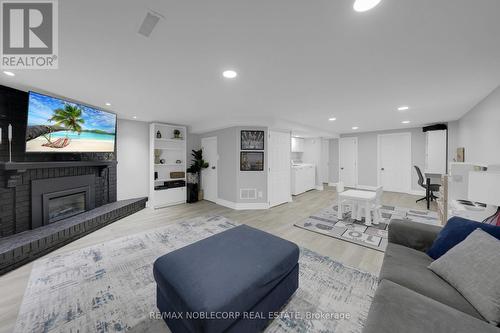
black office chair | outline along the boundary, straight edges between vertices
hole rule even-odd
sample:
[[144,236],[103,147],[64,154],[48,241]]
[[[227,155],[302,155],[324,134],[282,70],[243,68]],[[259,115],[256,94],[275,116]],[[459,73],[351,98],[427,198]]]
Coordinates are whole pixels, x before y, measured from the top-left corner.
[[427,200],[427,207],[429,207],[431,201],[432,201],[438,198],[433,193],[439,191],[439,189],[441,185],[439,184],[433,184],[429,183],[429,185],[425,180],[421,171],[419,167],[415,165],[414,167],[415,167],[418,177],[418,184],[426,190],[426,196],[418,200],[416,200],[417,203],[423,200]]

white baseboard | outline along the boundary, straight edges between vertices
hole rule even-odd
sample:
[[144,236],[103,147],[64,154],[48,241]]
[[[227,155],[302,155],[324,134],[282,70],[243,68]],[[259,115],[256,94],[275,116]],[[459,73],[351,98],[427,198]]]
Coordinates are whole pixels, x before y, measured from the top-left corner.
[[233,202],[218,198],[215,203],[221,206],[228,207],[226,208],[236,209],[236,204],[237,203]]
[[216,204],[229,208],[236,210],[260,210],[269,209],[269,204],[267,203],[238,203],[222,199],[218,198],[220,199],[217,199]]
[[424,197],[426,194],[425,190],[411,190],[408,194],[420,196]]

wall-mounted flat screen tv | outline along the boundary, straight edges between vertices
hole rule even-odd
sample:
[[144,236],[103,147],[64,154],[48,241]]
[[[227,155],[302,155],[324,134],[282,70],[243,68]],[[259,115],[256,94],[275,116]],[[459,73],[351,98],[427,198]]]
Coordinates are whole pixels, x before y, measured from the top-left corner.
[[70,153],[93,152],[114,152],[115,148],[116,128],[116,114],[96,109],[92,107],[33,92],[29,92],[28,118],[26,134],[26,153]]

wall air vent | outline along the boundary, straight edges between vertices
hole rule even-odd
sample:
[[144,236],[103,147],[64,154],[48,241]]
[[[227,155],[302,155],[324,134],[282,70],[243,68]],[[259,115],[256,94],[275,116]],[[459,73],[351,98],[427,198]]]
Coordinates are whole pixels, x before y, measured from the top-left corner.
[[154,11],[149,10],[151,11],[148,11],[139,29],[138,33],[146,37],[149,37],[156,26],[160,20],[160,19],[164,18],[164,16]]
[[257,191],[254,187],[254,189],[245,188],[241,188],[240,191],[240,199],[253,200],[257,199]]

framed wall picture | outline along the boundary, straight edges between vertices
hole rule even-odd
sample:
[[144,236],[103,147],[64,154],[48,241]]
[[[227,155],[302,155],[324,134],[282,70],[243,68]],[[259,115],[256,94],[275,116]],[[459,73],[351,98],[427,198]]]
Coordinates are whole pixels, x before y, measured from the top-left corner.
[[264,131],[248,130],[242,130],[241,133],[241,150],[264,150]]
[[264,152],[246,152],[242,151],[241,153],[240,151],[240,171],[263,171],[264,169]]

